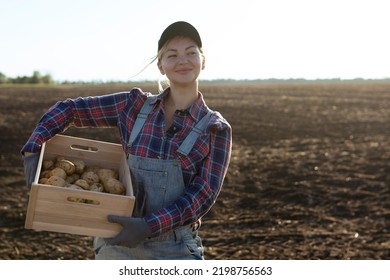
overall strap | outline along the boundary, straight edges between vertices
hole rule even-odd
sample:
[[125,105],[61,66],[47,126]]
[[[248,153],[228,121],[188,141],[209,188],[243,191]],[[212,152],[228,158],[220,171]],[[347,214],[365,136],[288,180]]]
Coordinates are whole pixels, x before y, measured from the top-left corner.
[[148,115],[152,112],[153,108],[154,107],[150,105],[157,97],[157,95],[150,95],[152,96],[148,96],[141,109],[138,115],[132,130],[129,141],[128,146],[130,147],[140,132],[147,119]]
[[214,112],[209,109],[207,113],[196,125],[181,144],[177,151],[183,155],[187,156],[193,147],[198,137],[203,133],[207,126],[209,122],[210,118],[213,113]]

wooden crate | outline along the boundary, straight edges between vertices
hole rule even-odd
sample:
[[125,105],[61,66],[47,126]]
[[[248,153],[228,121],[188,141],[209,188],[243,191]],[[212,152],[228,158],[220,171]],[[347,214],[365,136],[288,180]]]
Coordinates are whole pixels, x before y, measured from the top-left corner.
[[[58,232],[82,235],[104,237],[113,237],[120,231],[121,227],[119,224],[107,222],[107,215],[112,214],[116,215],[131,216],[135,201],[133,194],[130,172],[128,167],[126,157],[121,146],[122,145],[61,135],[57,135],[43,144],[37,169],[36,176],[31,188],[25,224],[25,228],[30,229]],[[96,166],[102,168],[110,168],[119,171],[119,180],[126,186],[126,196],[71,189],[40,184],[38,183],[41,170],[42,161],[45,159],[54,159],[58,156],[63,156],[68,160],[81,159],[86,163],[86,166]],[[94,203],[75,202],[68,200],[71,198],[79,198],[92,201]]]

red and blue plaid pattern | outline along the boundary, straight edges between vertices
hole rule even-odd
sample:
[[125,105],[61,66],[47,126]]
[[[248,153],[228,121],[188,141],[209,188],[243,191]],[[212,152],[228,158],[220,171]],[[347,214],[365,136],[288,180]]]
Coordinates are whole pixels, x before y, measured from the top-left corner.
[[179,199],[169,206],[149,215],[145,218],[152,231],[152,236],[157,236],[179,226],[191,224],[206,214],[214,203],[221,189],[230,159],[232,134],[230,125],[218,112],[214,113],[205,132],[199,137],[190,153],[186,156],[175,152],[191,130],[202,117],[206,114],[208,109],[201,94],[196,102],[186,110],[175,112],[173,125],[165,132],[164,97],[169,93],[169,89],[160,94],[154,103],[154,108],[141,131],[130,148],[128,143],[133,126],[140,110],[148,95],[137,88],[128,92],[123,92],[101,96],[70,99],[55,103],[42,117],[28,141],[22,149],[22,152],[39,152],[43,143],[58,133],[62,132],[72,125],[76,127],[119,127],[120,139],[125,153],[143,157],[161,159],[178,159],[181,163],[186,191]]

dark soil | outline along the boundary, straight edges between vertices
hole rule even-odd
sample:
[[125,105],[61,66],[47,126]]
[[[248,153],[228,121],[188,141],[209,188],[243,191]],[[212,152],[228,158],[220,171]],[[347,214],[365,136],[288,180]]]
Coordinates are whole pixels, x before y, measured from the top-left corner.
[[[349,84],[238,84],[204,85],[201,89],[209,106],[213,109],[220,111],[231,124],[234,132],[232,161],[220,196],[211,211],[204,217],[200,234],[204,242],[206,259],[390,259],[390,84],[378,83]],[[19,151],[28,138],[42,114],[57,101],[70,97],[93,95],[129,90],[132,86],[115,86],[0,87],[0,259],[93,259],[92,237],[88,237],[49,232],[40,232],[24,229],[24,224],[28,198],[21,157]],[[83,129],[70,128],[64,134],[118,143],[118,132],[114,129]],[[142,85],[142,89],[154,91],[150,86]]]

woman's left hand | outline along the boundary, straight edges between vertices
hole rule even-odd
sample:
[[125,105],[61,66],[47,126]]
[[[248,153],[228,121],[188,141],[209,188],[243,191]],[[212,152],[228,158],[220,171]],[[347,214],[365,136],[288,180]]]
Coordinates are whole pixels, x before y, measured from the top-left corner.
[[109,215],[107,218],[109,222],[121,224],[123,228],[115,237],[111,238],[105,238],[106,242],[111,245],[119,245],[126,246],[130,248],[134,248],[141,242],[151,235],[151,232],[146,222],[143,218],[136,218],[123,216]]

